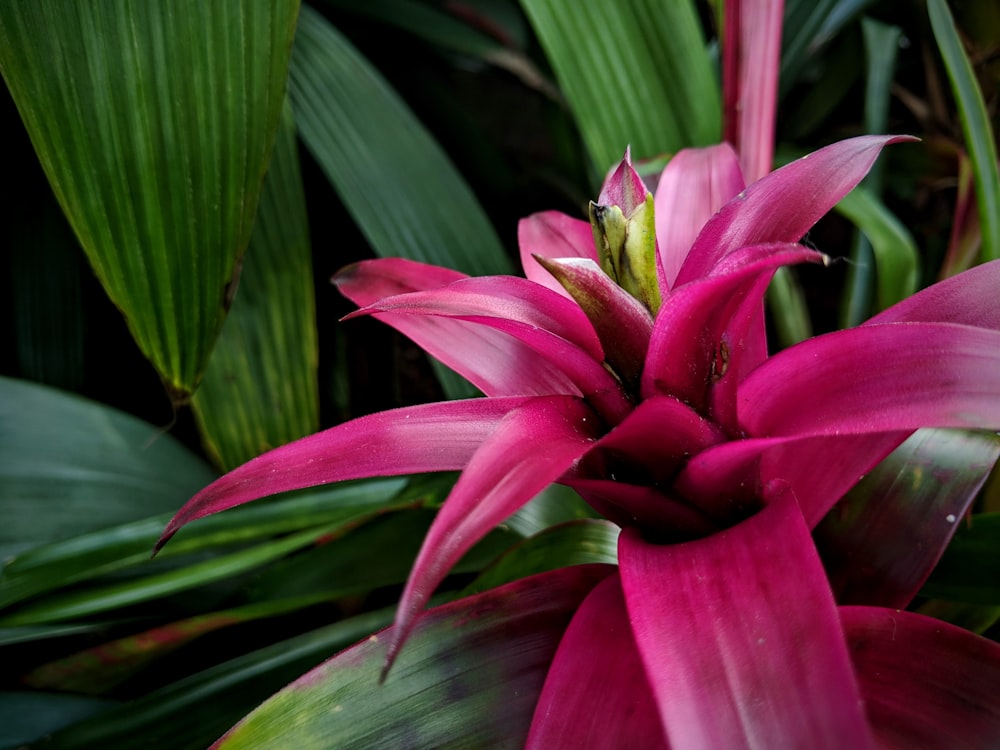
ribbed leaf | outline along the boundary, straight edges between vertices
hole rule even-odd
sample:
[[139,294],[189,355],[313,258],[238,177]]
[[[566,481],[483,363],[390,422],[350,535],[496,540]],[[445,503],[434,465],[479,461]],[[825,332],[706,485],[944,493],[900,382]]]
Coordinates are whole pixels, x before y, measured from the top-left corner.
[[928,0],[927,7],[934,36],[945,64],[959,112],[966,143],[972,162],[982,235],[981,257],[983,261],[1000,258],[1000,171],[997,160],[997,152],[990,117],[970,63],[965,53],[951,14],[944,0]]
[[107,294],[122,310],[139,347],[153,363],[174,399],[182,401],[195,389],[224,317],[236,279],[233,271],[249,240],[261,181],[269,159],[286,82],[288,55],[298,8],[297,0],[250,3],[205,3],[189,0],[153,3],[125,0],[66,3],[55,0],[11,0],[0,5],[0,66],[52,186]]
[[388,631],[363,641],[294,682],[240,722],[213,747],[238,748],[336,747],[341,748],[468,747],[513,748],[523,746],[537,696],[562,632],[585,594],[614,568],[596,565],[563,568],[429,610],[420,620],[384,684],[378,683]]
[[[290,73],[289,90],[299,134],[328,177],[376,254],[393,257],[399,256],[453,268],[476,276],[509,272],[511,266],[485,213],[445,153],[382,77],[318,12],[304,6],[300,18]],[[357,253],[342,259],[346,262],[359,259]]]
[[295,132],[290,109],[286,106],[269,171],[264,183],[254,229],[244,261],[238,293],[192,404],[206,448],[222,470],[229,470],[264,451],[319,430],[319,402],[317,378],[318,351],[313,284],[313,271],[303,188],[299,168]]
[[629,144],[635,159],[647,158],[689,146],[705,146],[721,140],[721,106],[718,83],[713,72],[694,2],[679,0],[665,3],[646,0],[579,2],[572,0],[522,0],[521,4],[542,45],[575,118],[597,173],[603,176],[606,169],[619,160]]
[[30,547],[176,509],[196,490],[215,478],[211,469],[163,430],[104,406],[47,387],[0,377],[0,519],[0,555],[4,558]]

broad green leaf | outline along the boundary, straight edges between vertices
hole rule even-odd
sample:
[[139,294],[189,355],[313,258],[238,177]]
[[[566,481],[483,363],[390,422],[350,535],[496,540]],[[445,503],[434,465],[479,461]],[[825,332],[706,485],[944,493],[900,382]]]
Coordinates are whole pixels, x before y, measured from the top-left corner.
[[313,270],[304,195],[291,112],[286,106],[261,198],[236,297],[192,405],[206,449],[222,470],[229,470],[274,447],[319,430],[318,350],[313,283]]
[[927,0],[927,7],[934,36],[945,65],[959,112],[966,144],[972,163],[982,235],[981,257],[983,261],[1000,258],[1000,168],[998,168],[997,153],[990,117],[970,63],[945,0]]
[[81,4],[52,0],[10,0],[0,5],[0,67],[51,185],[106,292],[124,314],[135,341],[160,374],[173,399],[183,402],[196,388],[237,282],[236,265],[249,240],[262,178],[268,164],[286,82],[289,51],[298,9],[298,0],[246,3],[205,3],[189,0],[150,3],[133,0],[98,0]]
[[767,291],[767,302],[774,321],[779,345],[783,347],[791,346],[812,337],[812,326],[804,291],[790,268],[782,267],[777,269]]
[[[875,266],[876,313],[881,311],[915,293],[919,287],[919,258],[916,243],[908,230],[873,193],[860,185],[841,200],[836,207],[836,211],[851,220],[864,234],[870,243]],[[871,315],[870,310],[858,319],[852,320],[846,325],[852,326],[858,324]]]
[[521,4],[532,25],[577,122],[596,174],[602,177],[607,169],[621,158],[628,145],[636,159],[648,158],[690,146],[703,146],[718,142],[721,135],[721,106],[719,90],[694,3],[684,0],[665,3],[648,0],[577,2],[571,0],[522,0]]
[[587,592],[614,568],[594,565],[563,568],[429,610],[421,617],[384,683],[378,684],[389,633],[384,631],[350,648],[288,686],[242,720],[213,747],[231,749],[239,748],[336,747],[342,750],[411,747],[522,747],[545,674],[566,624]]
[[56,733],[38,746],[47,750],[94,747],[110,750],[203,750],[239,719],[273,693],[330,655],[390,623],[393,609],[384,609],[355,617],[266,647],[219,664],[104,712]]
[[973,514],[967,521],[962,521],[954,538],[928,580],[922,592],[928,596],[962,602],[1000,606],[1000,513]]
[[[903,608],[911,602],[950,542],[956,545],[963,532],[963,518],[1000,454],[1000,437],[993,433],[931,428],[918,430],[860,481],[814,531],[814,536],[839,603]],[[976,561],[965,568],[964,574],[982,581],[979,570],[992,563],[994,571],[993,590],[997,588],[995,545],[991,550],[993,563],[986,562],[986,547],[980,545]],[[953,564],[951,582],[959,583],[958,569]]]
[[37,384],[0,377],[0,518],[0,557],[5,558],[34,546],[161,513],[177,510],[192,494],[216,477],[213,471],[165,431],[108,407]]
[[[445,153],[377,71],[315,10],[304,6],[300,18],[290,72],[289,91],[300,136],[329,179],[376,254],[383,256],[397,256],[450,267],[476,276],[510,272],[511,265],[485,213]],[[345,263],[359,259],[360,252],[343,257]]]

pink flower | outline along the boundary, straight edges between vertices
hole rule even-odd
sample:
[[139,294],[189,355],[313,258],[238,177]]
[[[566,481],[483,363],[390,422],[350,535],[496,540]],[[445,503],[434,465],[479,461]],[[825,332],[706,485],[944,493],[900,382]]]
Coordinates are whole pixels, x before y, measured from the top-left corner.
[[[679,152],[668,165],[651,197],[626,157],[609,177],[588,222],[553,212],[533,215],[519,227],[524,277],[469,278],[457,272],[403,260],[366,261],[347,268],[334,279],[342,292],[362,307],[349,317],[374,314],[482,389],[486,398],[422,405],[362,417],[262,455],[218,480],[193,498],[168,525],[160,544],[190,521],[265,495],[352,478],[449,470],[463,471],[425,540],[403,594],[386,659],[390,664],[437,585],[472,545],[551,482],[567,484],[621,528],[618,573],[598,583],[570,623],[539,699],[528,746],[581,746],[587,742],[649,747],[875,747],[918,689],[904,680],[914,653],[853,663],[848,644],[885,634],[885,609],[837,607],[809,532],[852,485],[918,427],[1000,428],[1000,262],[985,264],[927,289],[855,329],[819,336],[768,357],[762,299],[773,272],[784,264],[829,262],[823,254],[797,243],[808,229],[863,178],[883,147],[902,138],[867,136],[830,145],[745,187],[735,153],[727,145]],[[863,706],[875,668],[890,676],[892,709],[873,717]],[[1000,647],[941,625],[957,652],[974,646],[996,674]],[[899,637],[926,644],[928,623],[914,614],[895,613]],[[920,708],[930,727],[963,705],[943,699]],[[938,536],[938,551],[949,539],[950,526]]]

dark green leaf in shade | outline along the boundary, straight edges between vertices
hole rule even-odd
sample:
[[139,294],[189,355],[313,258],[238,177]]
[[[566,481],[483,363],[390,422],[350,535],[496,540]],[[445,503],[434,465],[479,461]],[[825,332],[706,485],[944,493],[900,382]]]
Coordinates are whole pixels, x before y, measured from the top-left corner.
[[[873,255],[871,231],[863,231],[855,235],[841,307],[841,326],[846,328],[858,325],[872,314],[872,298],[877,278],[879,285],[878,311],[916,291],[917,250],[911,239],[905,253],[899,253],[904,246],[897,242],[885,245]],[[870,18],[864,18],[861,22],[866,60],[864,126],[867,133],[887,133],[891,88],[902,30],[898,27],[885,24]],[[877,161],[861,183],[871,195],[871,202],[885,211],[878,200],[882,192],[882,173],[885,161]],[[908,261],[909,267],[896,267],[889,261],[893,258]],[[900,229],[904,237],[909,238],[909,234],[898,221],[894,221],[897,237]],[[846,205],[842,200],[841,211],[850,208],[850,198]],[[846,214],[858,224],[857,216]],[[887,253],[887,247],[897,251]]]
[[872,192],[864,187],[859,186],[845,196],[836,206],[836,211],[851,220],[860,230],[870,244],[871,261],[855,257],[849,269],[857,269],[859,263],[874,263],[875,309],[857,313],[844,323],[846,328],[859,324],[876,312],[882,311],[916,292],[919,287],[919,261],[916,243],[909,231]]
[[273,693],[325,658],[390,622],[394,611],[390,608],[361,615],[266,647],[211,667],[55,733],[37,746],[46,750],[64,750],[99,747],[105,750],[203,750],[244,715]]
[[[509,272],[511,265],[488,218],[446,154],[376,70],[319,13],[306,6],[302,9],[290,71],[289,90],[299,133],[378,256],[401,257],[450,267],[476,276]],[[361,251],[345,254],[344,263],[360,259]]]
[[97,698],[53,693],[0,691],[0,750],[13,750],[68,725],[115,706],[117,702]]
[[577,2],[571,0],[522,0],[521,4],[532,25],[578,125],[598,177],[621,158],[628,145],[635,159],[649,158],[689,146],[703,146],[718,142],[721,134],[721,103],[718,85],[694,3],[684,0],[665,3],[648,0]]
[[[929,428],[918,430],[858,483],[816,529],[814,535],[839,603],[903,608],[909,604],[939,560],[950,540],[956,544],[966,513],[1000,455],[1000,438],[995,433]],[[985,565],[992,565],[994,593],[999,579],[994,545],[992,564],[979,559],[963,573],[981,582],[980,570]],[[951,580],[957,583],[956,570],[953,566]]]
[[192,404],[206,449],[221,470],[229,470],[270,449],[319,430],[318,353],[312,262],[305,203],[291,112],[286,105],[269,169],[262,190],[256,220],[242,268],[240,284],[231,309]]
[[950,11],[944,0],[928,0],[927,7],[932,29],[949,78],[961,121],[966,144],[972,163],[977,203],[982,235],[981,257],[983,261],[1000,258],[1000,171],[991,120],[973,70],[963,46]]
[[465,594],[472,594],[502,585],[518,579],[564,566],[594,563],[617,564],[617,544],[620,527],[602,519],[584,519],[564,523],[543,530],[512,547],[478,576],[465,590]]
[[56,0],[11,0],[0,5],[0,68],[56,195],[107,294],[122,311],[138,346],[156,367],[173,399],[182,403],[196,387],[223,320],[237,280],[234,271],[250,237],[261,182],[269,160],[287,78],[287,67],[298,8],[297,0],[234,3],[109,1],[67,3]]
[[4,559],[39,544],[48,543],[160,513],[174,512],[188,497],[215,478],[214,471],[163,430],[108,407],[54,389],[14,379],[0,377],[0,518],[0,558]]
[[1000,605],[989,605],[941,599],[931,599],[923,602],[914,610],[918,613],[937,618],[978,634],[983,634],[1000,620]]
[[967,521],[962,522],[950,544],[922,590],[923,594],[932,597],[967,603],[1000,606],[1000,513],[973,514]]
[[420,618],[384,683],[378,684],[389,633],[382,632],[350,648],[285,688],[240,722],[213,747],[232,749],[239,748],[335,747],[345,750],[352,748],[449,747],[519,748],[523,745],[546,671],[564,630],[586,593],[614,567],[590,565],[558,569],[429,610]]

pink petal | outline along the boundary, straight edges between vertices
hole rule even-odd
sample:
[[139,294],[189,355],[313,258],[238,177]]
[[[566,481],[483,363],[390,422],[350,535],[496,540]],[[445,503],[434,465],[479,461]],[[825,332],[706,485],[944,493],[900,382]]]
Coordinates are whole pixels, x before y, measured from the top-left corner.
[[642,179],[632,166],[630,150],[626,149],[625,154],[616,169],[608,175],[602,187],[597,203],[601,206],[619,206],[626,217],[629,217],[639,205],[645,201],[648,191]]
[[547,750],[554,748],[668,748],[665,736],[632,634],[618,577],[612,575],[597,585],[580,606],[561,640],[538,701],[526,745],[528,749]]
[[676,490],[710,517],[719,522],[741,518],[755,505],[763,484],[772,480],[786,481],[793,490],[808,526],[814,527],[858,480],[908,437],[910,431],[853,435],[744,439],[715,446],[693,457],[673,482]]
[[728,143],[705,148],[680,150],[670,161],[661,174],[655,193],[655,220],[659,257],[666,287],[673,288],[678,273],[693,243],[710,218],[745,187],[736,154]]
[[269,495],[349,479],[462,469],[478,448],[495,430],[509,412],[531,401],[525,398],[490,398],[427,404],[382,412],[356,419],[269,451],[226,474],[202,490],[186,503],[170,522],[156,545],[157,550],[182,526],[197,519]]
[[[513,337],[526,347],[525,358],[496,364],[507,371],[513,371],[518,381],[529,381],[538,363],[545,362],[562,370],[575,388],[569,393],[584,396],[610,424],[617,423],[632,409],[617,380],[603,365],[604,355],[594,330],[578,305],[531,281],[513,277],[483,277],[466,279],[438,289],[399,295],[383,299],[357,311],[350,316],[375,313],[453,318],[477,324]],[[471,362],[479,361],[482,349],[474,339],[452,356]],[[502,372],[497,372],[495,378],[502,379]]]
[[[375,313],[374,317],[401,332],[438,360],[467,379],[490,397],[499,397],[562,394],[583,395],[560,364],[538,356],[535,350],[505,332],[460,319],[435,316],[388,313]],[[469,278],[460,273],[411,261],[384,259],[364,262],[348,267],[333,279],[345,296],[362,305],[372,305],[389,296],[442,288],[453,282]]]
[[759,437],[774,436],[841,435],[910,430],[925,426],[997,429],[1000,423],[1000,332],[947,323],[901,323],[868,326],[817,337],[778,353],[750,374],[739,388],[739,417],[746,434]]
[[401,258],[386,258],[363,261],[349,265],[339,271],[331,280],[342,294],[359,306],[364,306],[384,297],[410,292],[438,288],[467,277],[467,275],[450,269]]
[[775,489],[770,503],[756,515],[734,527],[701,540],[677,545],[655,545],[645,541],[636,529],[624,529],[619,540],[620,575],[633,630],[670,744],[674,750],[712,748],[873,748],[833,599],[808,531],[790,493]]
[[518,223],[518,239],[522,264],[526,277],[530,280],[543,285],[565,296],[569,296],[560,284],[535,260],[535,255],[550,259],[569,258],[587,258],[597,262],[597,255],[590,222],[576,219],[557,211],[547,211],[533,214]]
[[558,278],[587,316],[603,347],[605,358],[629,389],[634,392],[644,363],[653,325],[652,318],[645,307],[610,278],[592,259],[540,259],[540,263],[554,276]]
[[710,397],[712,416],[726,428],[736,432],[735,394],[750,329],[761,313],[763,294],[775,268],[792,263],[823,261],[823,256],[800,245],[785,243],[742,248],[721,261],[709,276],[676,288],[667,296],[655,321],[642,380],[642,395],[647,398],[658,393],[669,393],[697,408],[708,411]]
[[595,442],[599,420],[580,399],[553,396],[529,400],[510,410],[475,452],[427,533],[400,600],[393,636],[387,652],[386,669],[391,664],[418,616],[434,591],[461,556],[492,529],[563,474]]
[[771,171],[773,156],[777,93],[783,19],[783,0],[739,0],[726,4],[723,47],[725,127],[727,140],[735,146],[740,155],[740,162],[744,176],[752,183]]
[[914,139],[907,136],[862,136],[838,142],[814,152],[763,177],[726,204],[706,225],[694,243],[676,279],[677,286],[707,275],[713,266],[729,253],[740,247],[771,242],[796,242],[825,214],[864,177],[885,145]]
[[442,287],[381,298],[348,315],[347,319],[375,312],[389,312],[462,318],[469,320],[492,318],[542,330],[573,343],[597,361],[603,359],[603,352],[597,336],[584,313],[574,301],[553,293],[550,289],[525,279],[509,276],[492,276],[462,279]]
[[985,263],[926,288],[880,313],[864,324],[869,325],[900,322],[950,322],[1000,330],[1000,304],[996,303],[1000,288],[1000,260]]
[[881,747],[907,750],[911,748],[990,749],[1000,745],[1000,703],[997,699],[997,687],[1000,683],[1000,644],[938,620],[911,612],[870,607],[841,607],[840,615],[871,725]]

